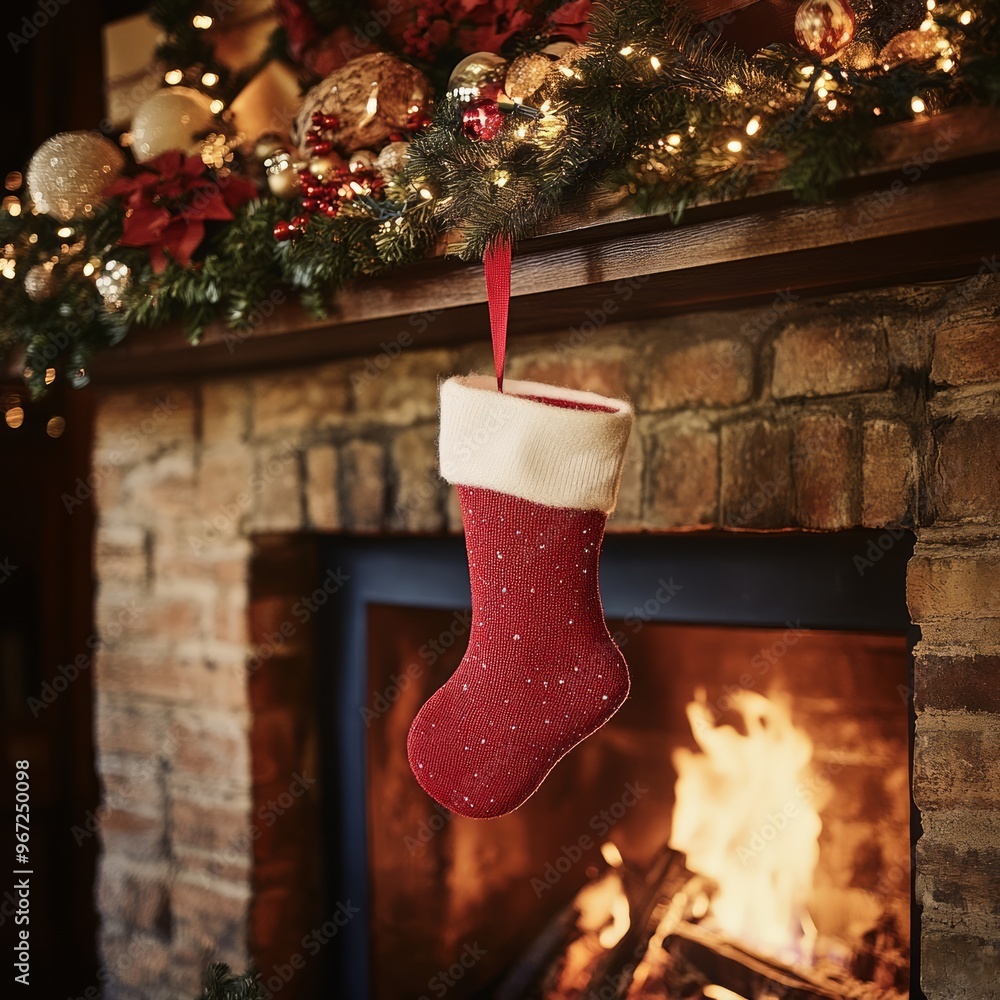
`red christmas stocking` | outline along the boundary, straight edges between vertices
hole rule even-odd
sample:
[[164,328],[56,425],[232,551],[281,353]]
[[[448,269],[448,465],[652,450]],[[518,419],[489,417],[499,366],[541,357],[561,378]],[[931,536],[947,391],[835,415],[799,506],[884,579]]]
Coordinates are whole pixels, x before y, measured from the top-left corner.
[[629,403],[589,393],[528,382],[508,381],[501,395],[491,377],[450,378],[441,388],[440,462],[443,478],[458,485],[469,561],[473,612],[468,649],[458,669],[420,710],[409,731],[408,758],[418,782],[433,798],[458,814],[480,818],[497,817],[515,809],[532,795],[554,765],[573,747],[609,720],[630,690],[627,667],[606,626],[598,588],[598,558],[607,515],[615,507],[625,447],[634,417]]

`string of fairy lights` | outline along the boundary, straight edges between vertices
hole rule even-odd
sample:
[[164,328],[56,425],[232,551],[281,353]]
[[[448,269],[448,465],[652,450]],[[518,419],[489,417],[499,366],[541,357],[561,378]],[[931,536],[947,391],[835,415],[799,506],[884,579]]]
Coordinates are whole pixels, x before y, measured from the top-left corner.
[[638,211],[680,214],[695,201],[738,196],[763,171],[800,197],[818,198],[862,164],[879,125],[931,116],[959,102],[1000,102],[998,0],[927,0],[922,18],[903,23],[881,17],[879,0],[858,0],[859,18],[848,0],[804,0],[796,16],[796,45],[773,45],[752,55],[722,47],[693,20],[681,0],[594,3],[590,36],[582,43],[540,37],[509,57],[481,51],[462,58],[432,104],[430,83],[422,70],[389,52],[364,55],[333,71],[308,92],[289,134],[247,134],[232,108],[249,76],[274,69],[267,61],[237,75],[214,59],[215,18],[188,0],[158,0],[161,23],[166,9],[182,20],[166,25],[164,84],[144,102],[116,143],[95,133],[65,133],[44,143],[26,170],[7,173],[0,213],[0,347],[23,351],[25,380],[36,394],[62,374],[80,385],[93,355],[120,340],[131,328],[180,320],[195,340],[211,321],[244,326],[274,287],[290,288],[317,314],[337,286],[356,276],[383,274],[421,258],[446,237],[450,253],[476,260],[495,239],[522,240],[578,194],[601,184],[630,195]]

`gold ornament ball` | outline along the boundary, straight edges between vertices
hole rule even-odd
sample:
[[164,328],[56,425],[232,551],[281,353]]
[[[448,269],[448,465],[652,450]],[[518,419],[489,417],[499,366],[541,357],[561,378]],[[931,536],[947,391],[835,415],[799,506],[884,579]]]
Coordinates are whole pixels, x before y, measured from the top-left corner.
[[932,59],[938,54],[936,44],[938,36],[936,31],[907,30],[891,38],[878,54],[878,62],[882,65],[892,68],[906,62],[919,62]]
[[257,139],[253,152],[256,159],[262,162],[267,159],[280,150],[287,148],[288,142],[279,135],[275,133],[266,133]]
[[351,172],[355,172],[360,169],[369,169],[374,168],[376,161],[376,154],[370,150],[364,149],[355,152],[351,154],[348,160],[348,167]]
[[308,170],[310,174],[321,179],[326,177],[344,167],[344,160],[336,152],[323,156],[312,157],[308,162]]
[[170,150],[180,150],[187,154],[200,153],[200,141],[196,137],[213,129],[215,121],[211,108],[211,99],[206,95],[191,88],[176,86],[156,92],[138,108],[133,118],[131,128],[133,153],[137,162],[144,163]]
[[47,140],[34,154],[27,169],[27,188],[38,211],[65,222],[90,213],[93,207],[101,203],[103,189],[118,177],[126,161],[120,149],[105,137],[95,132],[63,132]]
[[397,175],[403,171],[409,159],[409,143],[402,141],[397,141],[389,144],[380,151],[375,163],[378,170],[383,176],[390,175]]
[[797,9],[794,21],[796,39],[801,47],[820,59],[830,58],[851,41],[855,32],[856,18],[849,0],[806,0]]
[[526,103],[536,94],[553,68],[553,60],[542,53],[527,53],[515,58],[508,68],[504,82],[504,91],[512,101]]
[[267,184],[270,192],[277,197],[285,199],[291,199],[297,195],[300,185],[299,172],[296,168],[289,153],[284,150],[277,150],[267,162],[266,167]]
[[[465,57],[455,66],[448,80],[447,93],[451,96],[470,101],[481,97],[495,97],[495,92],[501,89],[508,64],[506,59],[491,52],[477,52]],[[494,93],[482,93],[488,85],[494,85]]]
[[317,112],[336,116],[340,123],[339,128],[331,133],[331,140],[342,154],[383,145],[392,133],[405,130],[411,114],[427,110],[429,106],[430,86],[425,76],[414,67],[387,53],[376,52],[354,58],[337,69],[308,92],[297,115],[293,137],[304,156],[309,153],[304,141],[312,124],[312,115]]
[[855,39],[842,49],[838,57],[841,63],[849,68],[861,71],[869,69],[877,62],[878,51],[870,41]]
[[24,286],[26,293],[32,301],[38,303],[51,298],[55,291],[55,282],[52,265],[39,264],[30,268],[25,275]]

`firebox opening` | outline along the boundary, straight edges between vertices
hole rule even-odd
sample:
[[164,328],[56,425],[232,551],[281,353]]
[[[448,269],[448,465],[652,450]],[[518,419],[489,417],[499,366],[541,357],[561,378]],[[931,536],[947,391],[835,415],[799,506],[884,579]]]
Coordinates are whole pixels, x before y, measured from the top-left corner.
[[629,662],[633,683],[630,700],[610,723],[566,757],[522,810],[486,823],[452,816],[429,800],[413,782],[405,757],[406,730],[421,704],[453,671],[464,653],[469,617],[463,549],[452,540],[405,540],[392,551],[362,544],[368,553],[337,551],[361,573],[365,599],[341,613],[331,632],[341,651],[340,720],[351,706],[361,723],[339,738],[354,741],[353,766],[339,764],[341,803],[353,793],[356,812],[338,811],[343,856],[355,851],[350,871],[332,869],[328,892],[354,887],[366,902],[365,937],[339,956],[336,983],[352,981],[377,1000],[433,995],[434,983],[461,958],[462,977],[448,988],[451,996],[570,998],[613,987],[632,1000],[649,997],[908,996],[911,934],[910,661],[902,594],[907,541],[863,574],[851,557],[867,545],[861,533],[819,537],[607,539],[601,583],[610,628]]

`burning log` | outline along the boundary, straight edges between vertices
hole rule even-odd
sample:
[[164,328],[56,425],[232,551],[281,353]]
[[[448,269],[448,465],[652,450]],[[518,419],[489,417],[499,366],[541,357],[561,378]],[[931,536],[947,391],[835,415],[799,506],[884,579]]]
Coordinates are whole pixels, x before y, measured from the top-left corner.
[[653,915],[665,899],[670,899],[680,887],[682,877],[686,881],[688,877],[680,853],[665,846],[654,860],[645,877],[628,886],[631,918],[629,929],[617,944],[610,949],[597,964],[591,976],[588,991],[585,995],[608,996],[608,986],[613,988],[615,997],[624,997],[658,924]]
[[665,940],[664,945],[678,968],[697,969],[708,982],[722,987],[742,997],[778,996],[785,1000],[857,1000],[882,998],[886,995],[881,988],[869,983],[862,983],[845,973],[842,980],[807,970],[794,970],[780,962],[753,953],[721,938],[697,925],[683,923]]

